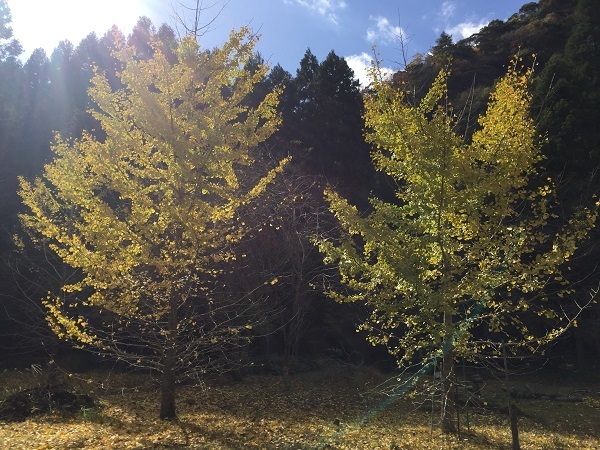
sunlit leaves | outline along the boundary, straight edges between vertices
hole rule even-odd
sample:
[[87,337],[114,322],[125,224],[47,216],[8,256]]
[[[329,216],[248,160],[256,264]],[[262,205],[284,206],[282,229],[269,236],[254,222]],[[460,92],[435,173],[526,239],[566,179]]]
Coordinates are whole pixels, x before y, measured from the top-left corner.
[[[514,344],[521,339],[529,349],[554,337],[570,324],[563,313],[551,310],[547,302],[536,301],[536,295],[549,288],[563,294],[565,290],[560,270],[595,223],[596,211],[583,211],[571,219],[558,223],[554,205],[552,180],[540,183],[534,179],[541,156],[535,128],[529,114],[528,82],[532,73],[520,69],[514,60],[505,76],[497,83],[486,112],[479,120],[480,127],[469,142],[456,134],[453,111],[447,99],[447,72],[442,70],[419,105],[410,105],[402,91],[378,76],[378,66],[373,67],[373,91],[365,97],[366,139],[375,146],[373,160],[376,166],[395,180],[397,202],[391,203],[372,198],[372,212],[365,217],[332,190],[326,193],[332,210],[346,233],[340,242],[323,241],[319,244],[327,262],[336,264],[346,291],[329,293],[338,301],[363,301],[372,307],[372,317],[360,328],[369,332],[371,343],[385,344],[401,364],[418,355],[426,360],[438,353],[447,336],[453,335],[455,353],[467,356],[480,349],[472,338],[473,329],[482,326]],[[533,336],[524,324],[523,312],[533,312],[553,321],[546,332]],[[452,317],[451,321],[442,322],[443,315]]]
[[[20,194],[28,211],[21,216],[24,226],[39,242],[47,245],[81,276],[66,282],[59,295],[51,294],[45,302],[51,326],[58,335],[80,343],[114,351],[124,358],[126,351],[117,344],[127,330],[153,349],[150,358],[160,359],[166,344],[179,329],[185,340],[204,337],[205,341],[227,339],[235,325],[230,322],[224,332],[206,336],[202,328],[218,324],[212,312],[209,320],[174,323],[170,316],[181,314],[191,298],[204,298],[221,267],[236,258],[231,247],[243,237],[249,226],[235,219],[239,209],[260,195],[281,171],[286,160],[253,183],[246,182],[244,169],[253,163],[248,150],[266,140],[281,122],[276,112],[279,91],[270,92],[256,107],[248,107],[247,97],[269,69],[261,66],[253,72],[245,69],[245,63],[253,54],[257,38],[246,28],[231,32],[230,39],[221,47],[207,52],[191,37],[184,37],[177,48],[177,61],[171,63],[157,47],[152,58],[139,58],[134,49],[117,38],[115,56],[122,68],[119,76],[122,87],[115,91],[103,73],[96,71],[89,93],[96,106],[90,112],[98,120],[106,136],[104,140],[97,140],[87,133],[72,142],[57,135],[53,146],[54,160],[46,166],[42,176],[32,182],[21,180]],[[100,313],[89,323],[81,317],[91,311]],[[201,353],[201,349],[188,347],[190,355]],[[198,309],[207,314],[211,307],[204,305]],[[234,324],[242,330],[249,324]],[[145,334],[153,337],[144,341]]]

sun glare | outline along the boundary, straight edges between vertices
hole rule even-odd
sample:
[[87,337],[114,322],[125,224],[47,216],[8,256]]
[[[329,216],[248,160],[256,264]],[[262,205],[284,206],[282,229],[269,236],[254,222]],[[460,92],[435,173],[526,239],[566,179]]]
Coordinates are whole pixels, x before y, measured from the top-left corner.
[[114,24],[128,34],[140,16],[147,16],[154,20],[158,17],[159,0],[8,0],[13,20],[12,26],[15,37],[20,41],[26,51],[27,56],[33,49],[41,47],[45,49],[49,56],[60,41],[67,39],[76,45],[93,30],[99,37],[104,35]]

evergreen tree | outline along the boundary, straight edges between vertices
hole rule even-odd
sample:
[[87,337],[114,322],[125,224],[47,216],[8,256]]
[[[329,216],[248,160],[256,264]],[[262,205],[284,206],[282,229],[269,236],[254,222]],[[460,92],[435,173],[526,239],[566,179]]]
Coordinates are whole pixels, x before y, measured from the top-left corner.
[[[284,135],[289,147],[293,143],[294,165],[302,165],[304,171],[312,174],[325,176],[331,184],[338,184],[341,190],[355,199],[365,199],[372,174],[369,170],[369,147],[364,141],[361,131],[362,102],[358,81],[345,60],[331,51],[323,62],[319,63],[314,54],[308,49],[301,61],[295,78],[291,80],[291,85],[282,104],[284,123],[280,135]],[[277,75],[283,80],[290,80],[287,74],[281,72]]]
[[156,30],[152,22],[148,17],[142,16],[138,20],[127,40],[128,44],[136,49],[137,58],[144,59],[150,59],[154,53],[154,49],[152,45],[153,38],[156,34]]
[[8,59],[15,59],[23,52],[22,47],[18,41],[13,36],[13,31],[10,25],[12,21],[10,10],[8,6],[7,0],[0,0],[0,61],[4,61]]
[[295,83],[297,87],[298,99],[299,103],[304,107],[300,120],[306,119],[309,114],[313,112],[313,102],[316,97],[316,87],[319,71],[319,65],[318,60],[311,50],[307,49],[301,61],[295,77]]
[[600,100],[600,13],[600,2],[596,0],[579,0],[574,15],[574,25],[563,52],[554,55],[543,70],[535,97],[536,102],[535,106],[539,110],[538,125],[541,131],[549,134],[549,140],[545,148],[551,170],[556,176],[562,172],[564,176],[585,189],[598,189],[598,180],[593,178],[599,165],[600,153],[598,147],[600,140],[600,130],[597,125],[600,121],[600,111],[598,107]]
[[451,35],[447,34],[446,32],[442,32],[440,36],[437,38],[436,43],[431,49],[431,55],[433,59],[439,67],[443,67],[447,66],[452,57],[454,53],[455,45]]
[[24,66],[27,81],[26,112],[24,119],[28,125],[21,137],[19,168],[16,173],[20,175],[30,177],[38,174],[50,157],[50,144],[53,126],[57,126],[57,122],[53,120],[54,116],[52,90],[50,74],[50,62],[43,49],[35,49]]
[[11,15],[6,0],[0,0],[0,205],[2,218],[5,219],[14,214],[16,198],[14,194],[16,190],[15,159],[18,153],[19,139],[24,124],[22,120],[23,116],[23,96],[25,88],[25,83],[22,65],[17,58],[23,51],[19,43],[14,37],[11,26]]

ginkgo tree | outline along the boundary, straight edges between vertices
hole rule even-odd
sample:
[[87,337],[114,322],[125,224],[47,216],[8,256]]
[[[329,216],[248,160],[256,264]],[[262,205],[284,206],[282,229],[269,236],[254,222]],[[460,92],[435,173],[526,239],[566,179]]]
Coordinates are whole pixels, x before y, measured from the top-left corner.
[[184,37],[178,44],[176,62],[170,63],[157,45],[150,60],[136,57],[135,49],[125,44],[122,36],[117,35],[115,56],[121,65],[119,89],[112,88],[103,73],[95,74],[89,93],[96,106],[91,112],[99,122],[105,137],[97,140],[88,133],[73,141],[56,136],[53,161],[46,166],[42,175],[31,182],[21,178],[20,194],[27,211],[20,216],[24,227],[40,244],[48,246],[69,266],[77,270],[76,275],[44,300],[49,324],[59,337],[108,353],[120,359],[161,374],[160,418],[176,418],[175,386],[180,377],[201,373],[220,364],[230,347],[242,341],[253,321],[244,314],[253,308],[245,299],[225,300],[214,294],[219,275],[235,258],[233,247],[245,234],[247,226],[239,217],[238,211],[261,194],[282,168],[285,160],[261,177],[243,178],[253,161],[248,150],[267,139],[281,122],[276,112],[279,92],[270,92],[254,107],[248,107],[247,96],[269,69],[262,66],[250,73],[244,66],[253,53],[257,38],[246,27],[231,33],[229,40],[219,48],[203,51],[193,37]]
[[[557,216],[551,180],[539,181],[536,175],[542,157],[534,124],[528,113],[530,98],[527,90],[531,72],[519,69],[515,60],[505,76],[497,82],[484,115],[479,118],[479,129],[468,140],[457,134],[455,118],[447,99],[447,71],[440,72],[428,93],[418,105],[411,104],[405,92],[382,78],[376,64],[372,70],[372,92],[365,96],[366,139],[375,147],[372,158],[377,169],[386,173],[395,181],[396,201],[371,200],[372,211],[365,216],[332,189],[325,192],[331,209],[341,224],[342,235],[339,241],[323,240],[318,243],[327,263],[337,264],[344,289],[333,289],[328,293],[336,300],[346,302],[359,301],[371,306],[371,316],[360,328],[368,332],[371,343],[385,345],[401,366],[442,364],[443,387],[442,430],[452,431],[455,424],[450,410],[454,361],[457,357],[469,357],[485,351],[500,352],[499,343],[507,343],[514,352],[519,348],[533,350],[554,338],[573,322],[560,308],[552,309],[547,290],[564,295],[561,271],[596,220],[596,210],[584,211],[569,219]],[[527,324],[532,314],[553,320],[537,335]]]

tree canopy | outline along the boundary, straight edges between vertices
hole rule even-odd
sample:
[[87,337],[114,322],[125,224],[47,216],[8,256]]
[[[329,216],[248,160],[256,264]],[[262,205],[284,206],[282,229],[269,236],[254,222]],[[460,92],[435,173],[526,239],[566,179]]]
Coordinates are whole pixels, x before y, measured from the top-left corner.
[[[584,212],[555,229],[551,182],[534,182],[538,164],[542,158],[533,121],[529,117],[528,71],[521,71],[514,60],[507,74],[496,84],[485,114],[479,118],[479,128],[468,142],[456,133],[453,113],[447,101],[447,71],[441,71],[427,94],[417,106],[407,102],[404,89],[396,88],[380,77],[377,66],[372,69],[374,92],[365,97],[366,139],[377,147],[372,159],[378,170],[385,172],[396,181],[396,201],[389,202],[371,198],[372,212],[365,217],[331,188],[325,193],[344,233],[339,241],[321,240],[319,244],[327,262],[336,264],[345,289],[330,291],[332,297],[341,302],[363,301],[372,308],[371,318],[360,327],[369,332],[372,344],[384,344],[402,367],[415,363],[425,365],[442,360],[445,383],[451,383],[454,357],[471,357],[485,350],[499,351],[495,343],[506,342],[531,350],[554,337],[570,324],[569,319],[549,306],[545,296],[549,287],[560,291],[562,265],[567,262],[596,221],[596,211]],[[555,319],[557,323],[538,335],[528,328],[526,317],[531,313]],[[449,410],[443,421],[443,428],[448,432],[452,427]]]
[[176,62],[172,64],[156,46],[153,54],[137,58],[137,51],[117,35],[115,56],[122,66],[119,77],[123,87],[114,91],[104,74],[96,73],[89,93],[97,108],[91,111],[107,137],[99,141],[86,132],[81,139],[67,139],[57,135],[53,146],[54,160],[44,168],[43,175],[32,182],[21,179],[20,194],[28,211],[21,215],[23,225],[39,243],[47,246],[79,274],[45,299],[50,326],[61,337],[109,353],[129,362],[160,371],[164,381],[160,416],[164,418],[176,416],[174,390],[177,377],[208,370],[219,363],[227,346],[239,342],[250,323],[216,299],[213,290],[221,267],[236,258],[231,246],[243,236],[246,228],[236,215],[239,209],[260,194],[282,166],[253,181],[244,178],[244,169],[253,164],[248,150],[270,137],[280,122],[275,110],[279,91],[269,92],[255,109],[245,106],[245,99],[268,69],[262,65],[253,75],[244,69],[244,64],[252,54],[257,39],[245,28],[233,33],[223,46],[209,52],[201,50],[195,40],[187,36],[178,45]]

